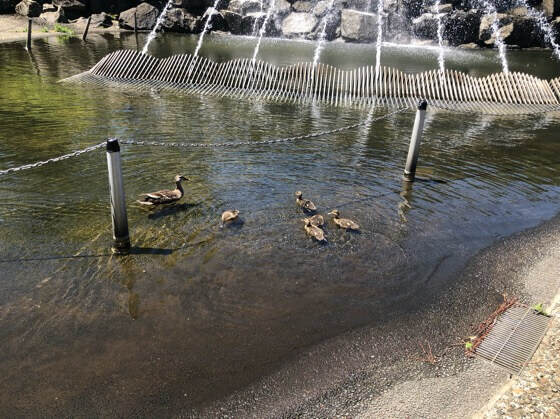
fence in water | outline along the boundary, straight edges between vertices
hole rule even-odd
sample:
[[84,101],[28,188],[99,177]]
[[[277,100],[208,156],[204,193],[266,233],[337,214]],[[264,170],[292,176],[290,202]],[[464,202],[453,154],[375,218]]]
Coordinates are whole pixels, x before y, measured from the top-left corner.
[[107,55],[88,71],[63,80],[65,82],[90,83],[103,86],[141,90],[172,90],[205,95],[229,96],[292,102],[312,102],[340,106],[356,106],[369,107],[378,105],[415,107],[420,100],[426,100],[429,105],[450,110],[476,112],[488,114],[506,114],[541,113],[560,110],[560,78],[547,81],[524,73],[498,73],[483,77],[472,77],[464,73],[452,70],[435,70],[419,73],[406,73],[390,67],[381,67],[377,77],[374,65],[350,70],[342,70],[326,64],[300,63],[280,68],[259,60],[253,64],[249,58],[217,63],[207,58],[188,54],[173,55],[167,58],[158,58],[131,50],[119,50]]

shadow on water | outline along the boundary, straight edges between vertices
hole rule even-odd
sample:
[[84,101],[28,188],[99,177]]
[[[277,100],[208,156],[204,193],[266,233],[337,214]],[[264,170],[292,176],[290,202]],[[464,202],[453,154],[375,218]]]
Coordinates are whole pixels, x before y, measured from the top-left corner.
[[176,215],[182,212],[187,211],[193,208],[200,206],[200,203],[180,203],[182,204],[177,204],[169,206],[163,207],[162,208],[153,210],[153,212],[148,215],[148,218],[153,220],[175,215]]

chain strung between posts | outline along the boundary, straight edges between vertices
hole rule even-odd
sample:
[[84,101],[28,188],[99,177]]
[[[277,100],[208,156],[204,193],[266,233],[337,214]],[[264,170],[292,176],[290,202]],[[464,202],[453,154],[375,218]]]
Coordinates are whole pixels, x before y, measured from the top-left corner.
[[[226,142],[222,143],[179,143],[159,142],[128,140],[119,140],[120,144],[151,146],[186,147],[198,147],[205,148],[230,147],[246,145],[263,145],[281,143],[318,137],[356,128],[364,125],[368,125],[391,116],[408,110],[408,106],[372,119],[368,118],[361,122],[343,127],[304,135],[275,139],[259,141]],[[47,164],[64,160],[86,153],[96,150],[105,146],[107,142],[103,142],[95,145],[60,156],[41,161],[3,170],[0,170],[0,176],[33,168],[40,167]]]
[[0,170],[0,176],[11,173],[39,167],[47,164],[64,160],[81,155],[82,154],[96,150],[105,146],[107,142],[103,142],[98,144],[57,157],[53,158],[43,161],[41,161],[3,170]]
[[373,119],[367,119],[361,122],[339,128],[303,135],[278,139],[265,140],[259,141],[226,142],[222,143],[192,143],[160,142],[147,141],[127,140],[119,140],[119,144],[150,146],[185,147],[215,148],[222,147],[231,147],[249,145],[261,145],[274,144],[312,138],[336,133],[356,128],[364,125],[368,125],[391,116],[405,111],[410,108],[405,107]]

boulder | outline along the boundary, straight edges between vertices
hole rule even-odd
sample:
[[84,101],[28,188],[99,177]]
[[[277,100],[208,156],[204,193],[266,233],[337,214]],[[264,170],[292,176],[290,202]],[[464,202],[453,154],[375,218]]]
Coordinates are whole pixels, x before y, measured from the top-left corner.
[[455,46],[465,44],[476,43],[479,38],[479,33],[482,15],[482,13],[476,10],[472,10],[467,12],[461,10],[457,10],[442,19],[443,27],[443,37],[450,45]]
[[442,13],[449,13],[451,12],[453,8],[452,4],[448,3],[446,4],[434,5],[428,8],[428,12],[433,14]]
[[314,15],[310,13],[303,13],[293,12],[284,19],[282,23],[282,33],[287,37],[309,36],[313,31],[317,25],[318,21]]
[[135,22],[134,15],[136,12],[138,25],[137,29],[142,30],[151,30],[155,25],[159,14],[159,10],[147,3],[140,3],[137,7],[126,10],[119,15],[119,27],[127,29],[134,29],[134,24]]
[[[175,7],[185,9],[195,16],[201,15],[210,7],[214,7],[214,0],[173,0],[173,4]],[[218,3],[217,8],[218,10],[226,8],[230,5],[228,0],[222,0]],[[166,1],[162,1],[162,8]]]
[[58,11],[58,7],[54,6],[53,4],[45,3],[42,5],[42,9],[43,13],[50,12],[54,12]]
[[420,16],[412,20],[412,28],[413,34],[417,37],[427,39],[437,39],[437,28],[438,24],[436,15],[429,13],[425,13]]
[[313,9],[313,13],[316,17],[320,17],[324,16],[327,12],[329,8],[330,2],[327,0],[322,0],[318,2],[317,3]]
[[291,9],[291,4],[286,0],[276,0],[275,5],[275,15],[283,17],[290,13]]
[[219,11],[211,7],[206,10],[202,17],[202,21],[205,25],[208,18],[210,18],[209,25],[208,23],[207,30],[210,31],[226,31],[228,27],[226,21]]
[[82,2],[78,0],[53,0],[53,4],[59,8],[63,9],[65,16],[70,20],[77,19],[80,17],[88,15],[88,11],[86,5]]
[[363,42],[372,41],[376,39],[377,35],[377,14],[369,13],[353,10],[343,10],[341,16],[341,34],[343,38],[350,41]]
[[[255,13],[250,13],[243,17],[241,27],[242,34],[249,35],[256,35],[259,33],[260,29],[266,18],[266,13],[262,12],[253,12]],[[265,31],[266,34],[266,28]]]
[[42,5],[34,0],[23,0],[15,6],[15,12],[20,15],[30,17],[39,17],[42,12]]
[[245,33],[242,30],[242,23],[243,17],[242,15],[228,10],[225,10],[221,12],[224,18],[231,33],[235,35],[240,35]]
[[202,25],[202,19],[194,16],[185,9],[183,8],[173,8],[168,11],[162,23],[162,27],[166,30],[183,33],[196,33],[200,32]]
[[546,47],[545,39],[545,35],[536,19],[528,16],[519,16],[513,18],[513,29],[505,41],[509,45],[516,45],[521,48],[540,47]]
[[309,1],[302,1],[298,0],[292,4],[292,7],[295,12],[308,13],[312,11],[313,9],[313,4]]
[[[91,15],[91,20],[90,27],[99,28],[107,27],[111,27],[113,21],[111,17],[102,11],[101,13]],[[86,26],[88,18],[81,17],[75,22],[77,25],[81,25]]]
[[46,24],[51,25],[51,26],[57,23],[68,23],[68,20],[64,14],[64,11],[61,9],[54,11],[48,11],[41,14],[40,17],[45,23]]
[[19,0],[0,0],[0,14],[6,14],[10,13],[10,14],[15,12],[15,7],[19,2]]
[[[494,14],[490,15],[484,15],[481,19],[479,30],[479,40],[483,43],[488,46],[494,46],[496,37],[493,30],[492,25],[494,21]],[[513,30],[513,22],[511,17],[507,15],[503,14],[497,14],[496,17],[498,22],[499,30],[499,35],[505,42]]]
[[229,4],[228,10],[229,10],[242,15],[245,15],[249,13],[260,12],[262,11],[262,6],[260,2],[256,0],[231,0]]

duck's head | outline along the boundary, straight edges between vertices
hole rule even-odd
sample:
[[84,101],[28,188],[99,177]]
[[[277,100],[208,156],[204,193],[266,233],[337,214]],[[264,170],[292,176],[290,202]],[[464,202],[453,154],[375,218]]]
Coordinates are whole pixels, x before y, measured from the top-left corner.
[[235,218],[236,217],[239,215],[240,211],[236,209],[234,210],[232,210],[231,212]]
[[329,215],[333,215],[335,217],[339,217],[340,214],[338,210],[336,209],[333,210],[327,214]]
[[295,194],[296,198],[301,199],[303,194],[302,193],[301,191],[299,191],[295,192]]
[[189,179],[182,175],[176,175],[174,179],[176,181],[174,182],[188,181]]

